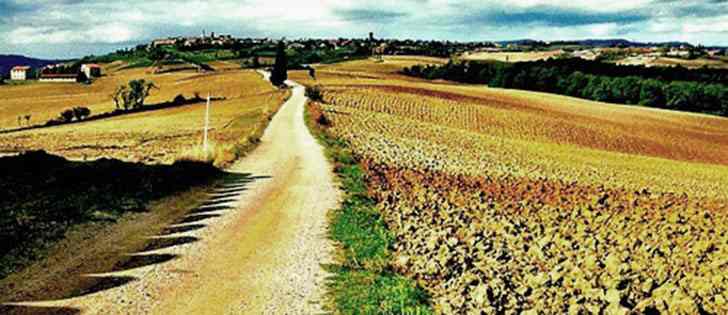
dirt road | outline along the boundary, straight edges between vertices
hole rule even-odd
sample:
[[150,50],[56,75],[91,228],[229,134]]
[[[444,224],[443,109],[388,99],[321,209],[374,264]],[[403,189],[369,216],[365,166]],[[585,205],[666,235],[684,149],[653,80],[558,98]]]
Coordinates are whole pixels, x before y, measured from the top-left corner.
[[322,312],[320,302],[325,272],[320,265],[331,261],[332,246],[326,236],[326,212],[336,206],[339,196],[321,147],[310,134],[303,121],[304,89],[295,85],[292,96],[271,121],[259,147],[228,170],[240,175],[211,194],[208,202],[188,215],[178,224],[170,227],[171,234],[158,237],[159,246],[150,246],[148,251],[133,254],[148,257],[167,257],[158,263],[141,263],[119,272],[83,275],[87,277],[105,277],[122,280],[120,284],[113,282],[66,299],[12,303],[25,313],[102,314],[313,314]]

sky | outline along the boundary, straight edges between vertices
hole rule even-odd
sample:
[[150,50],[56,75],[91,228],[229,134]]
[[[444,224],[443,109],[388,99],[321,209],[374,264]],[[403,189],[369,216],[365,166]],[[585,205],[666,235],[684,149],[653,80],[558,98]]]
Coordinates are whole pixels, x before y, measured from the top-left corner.
[[556,40],[620,38],[647,42],[686,41],[695,44],[728,46],[728,0],[470,0],[369,0],[363,1],[341,0],[297,0],[293,1],[259,0],[0,0],[0,54],[20,54],[42,58],[70,58],[93,54],[102,54],[162,37],[198,35],[205,31],[244,37],[296,38],[365,37],[371,31],[379,38],[401,38],[472,41],[525,39]]

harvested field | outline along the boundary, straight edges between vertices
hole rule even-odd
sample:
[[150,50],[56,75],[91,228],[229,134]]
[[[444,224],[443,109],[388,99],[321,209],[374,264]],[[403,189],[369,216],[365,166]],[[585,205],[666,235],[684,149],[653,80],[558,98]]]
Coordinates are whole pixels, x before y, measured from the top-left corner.
[[[599,103],[555,95],[456,84],[403,80],[394,75],[360,72],[358,81],[347,78],[347,64],[316,81],[323,91],[323,103],[318,103],[329,133],[348,142],[362,161],[370,179],[370,191],[389,227],[397,237],[391,266],[401,273],[418,280],[432,296],[436,311],[448,314],[482,310],[507,313],[601,313],[647,312],[678,313],[726,313],[725,294],[728,282],[725,277],[728,227],[728,118]],[[299,74],[292,76],[308,84],[315,83]]]
[[479,61],[492,60],[506,62],[522,62],[543,60],[560,55],[564,51],[558,50],[551,51],[518,52],[472,52],[463,54],[459,59],[473,61]]

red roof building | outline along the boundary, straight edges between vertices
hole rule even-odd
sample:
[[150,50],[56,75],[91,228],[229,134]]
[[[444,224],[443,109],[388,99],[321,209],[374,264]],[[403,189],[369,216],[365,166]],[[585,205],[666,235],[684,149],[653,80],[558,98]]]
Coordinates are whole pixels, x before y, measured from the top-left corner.
[[32,68],[28,66],[16,66],[11,69],[11,80],[15,80],[22,81],[29,79],[29,74]]

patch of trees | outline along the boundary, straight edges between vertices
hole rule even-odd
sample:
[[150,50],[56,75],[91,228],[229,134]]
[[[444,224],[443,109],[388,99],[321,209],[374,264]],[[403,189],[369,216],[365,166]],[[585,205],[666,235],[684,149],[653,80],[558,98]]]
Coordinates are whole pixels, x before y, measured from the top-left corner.
[[48,126],[57,125],[69,123],[75,120],[78,121],[82,121],[86,119],[91,116],[91,111],[88,107],[78,106],[70,109],[67,109],[61,112],[58,117],[50,120],[45,124]]
[[[691,70],[676,68],[662,68],[662,69],[626,67],[626,70],[614,70],[622,66],[590,62],[551,60],[540,62],[510,63],[493,62],[483,63],[450,63],[440,66],[425,66],[417,65],[403,70],[403,74],[429,79],[442,79],[475,84],[486,84],[493,87],[510,88],[561,94],[593,100],[613,103],[636,104],[652,107],[723,115],[728,117],[728,85],[721,84],[723,76],[728,77],[728,71],[698,70]],[[684,71],[696,71],[695,74],[686,75],[682,78],[677,75]],[[596,69],[596,63],[604,66],[603,70]],[[586,65],[583,70],[573,65]],[[716,72],[711,77],[703,75]],[[660,72],[664,75],[652,75]]]

